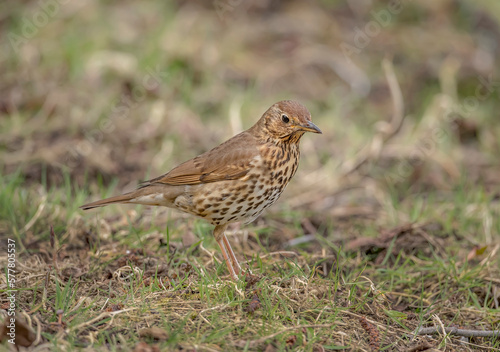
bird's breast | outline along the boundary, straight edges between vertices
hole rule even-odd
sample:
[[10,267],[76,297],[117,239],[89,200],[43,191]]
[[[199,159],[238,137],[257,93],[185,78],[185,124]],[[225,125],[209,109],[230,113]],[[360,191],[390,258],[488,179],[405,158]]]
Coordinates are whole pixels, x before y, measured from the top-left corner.
[[216,225],[242,221],[247,223],[252,221],[257,217],[267,208],[276,202],[297,170],[299,154],[298,149],[288,148],[272,147],[259,154],[250,161],[248,174],[238,179],[188,186],[184,194],[176,200],[176,207],[184,211],[199,216]]

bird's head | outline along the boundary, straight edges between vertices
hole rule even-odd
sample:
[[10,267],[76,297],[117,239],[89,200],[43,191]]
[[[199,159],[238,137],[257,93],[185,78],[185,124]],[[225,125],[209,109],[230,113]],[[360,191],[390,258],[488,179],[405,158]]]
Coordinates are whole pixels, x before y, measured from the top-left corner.
[[264,134],[273,139],[279,141],[283,141],[298,142],[305,132],[322,133],[320,129],[311,121],[311,114],[305,106],[295,101],[289,100],[285,100],[273,104],[264,114],[256,125],[255,127],[261,130]]

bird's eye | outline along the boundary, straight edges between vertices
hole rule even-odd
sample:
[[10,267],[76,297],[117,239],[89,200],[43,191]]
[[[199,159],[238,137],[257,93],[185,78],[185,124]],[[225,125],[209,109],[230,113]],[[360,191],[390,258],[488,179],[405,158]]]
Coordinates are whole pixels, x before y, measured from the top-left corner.
[[281,117],[281,118],[284,123],[288,123],[289,121],[289,117],[287,115],[283,114]]

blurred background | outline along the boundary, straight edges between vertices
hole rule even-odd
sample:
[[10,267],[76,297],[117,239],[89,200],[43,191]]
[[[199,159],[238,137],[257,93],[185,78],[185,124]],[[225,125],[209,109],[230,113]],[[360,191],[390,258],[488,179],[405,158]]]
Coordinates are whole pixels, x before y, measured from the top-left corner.
[[[303,140],[300,170],[273,212],[281,209],[310,211],[319,216],[317,222],[358,215],[384,224],[415,220],[421,213],[417,206],[430,195],[441,203],[451,193],[477,186],[491,200],[498,199],[500,179],[500,77],[499,72],[500,4],[497,0],[461,1],[456,0],[390,1],[355,0],[345,1],[266,1],[218,0],[205,2],[47,1],[3,1],[0,5],[1,48],[0,53],[0,171],[5,182],[11,174],[21,180],[15,189],[35,191],[35,199],[46,197],[49,189],[73,187],[93,196],[86,199],[61,196],[63,208],[84,201],[133,189],[138,181],[164,173],[181,162],[207,150],[253,124],[272,103],[282,99],[298,99],[310,109],[314,121],[325,134],[304,136]],[[3,226],[4,233],[25,224],[17,221]],[[491,241],[491,228],[482,240]]]
[[[421,326],[454,326],[484,330],[498,329],[500,238],[500,0],[424,0],[272,1],[268,0],[150,1],[2,0],[0,4],[0,264],[7,263],[6,238],[15,239],[18,271],[17,311],[33,318],[31,343],[47,349],[101,344],[104,350],[121,350],[127,343],[144,349],[140,327],[164,327],[169,340],[162,345],[184,350],[231,350],[264,346],[270,333],[280,347],[294,345],[288,333],[299,339],[295,346],[306,346],[305,327],[292,333],[291,324],[326,324],[307,335],[310,352],[313,344],[372,351],[363,314],[376,322],[388,350],[424,350],[415,344],[428,341],[441,350],[472,350],[457,337],[449,348],[450,337],[408,339],[407,333]],[[230,239],[237,256],[258,276],[237,285],[218,277],[227,274],[208,223],[173,210],[125,205],[84,212],[78,208],[81,204],[134,189],[140,181],[160,175],[182,162],[208,150],[255,123],[271,104],[282,99],[296,99],[308,107],[323,135],[307,134],[301,140],[301,166],[279,201],[250,225],[229,227]],[[498,339],[470,340],[498,350]],[[7,281],[0,275],[0,290],[7,290]],[[106,312],[127,313],[114,319]],[[5,298],[0,304],[2,312],[9,304]]]

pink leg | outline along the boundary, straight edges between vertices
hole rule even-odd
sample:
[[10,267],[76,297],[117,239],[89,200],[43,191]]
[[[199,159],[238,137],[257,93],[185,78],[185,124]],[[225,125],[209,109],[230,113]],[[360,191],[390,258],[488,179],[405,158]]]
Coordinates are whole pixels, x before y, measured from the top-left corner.
[[225,234],[223,234],[223,238],[222,236],[223,241],[233,265],[233,269],[235,269],[236,273],[239,275],[241,272],[242,271],[238,261],[227,238]]
[[219,241],[217,241],[221,250],[228,269],[233,280],[238,280],[238,277],[236,273],[235,272],[227,253],[224,245],[220,239]]

